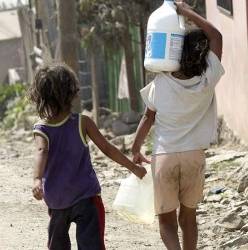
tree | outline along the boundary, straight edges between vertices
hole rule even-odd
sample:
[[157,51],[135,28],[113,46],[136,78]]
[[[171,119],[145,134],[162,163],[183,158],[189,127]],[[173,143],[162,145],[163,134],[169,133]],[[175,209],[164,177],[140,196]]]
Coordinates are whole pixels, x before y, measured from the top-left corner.
[[[78,74],[79,70],[78,59],[78,34],[77,25],[76,4],[76,0],[64,1],[66,0],[58,0],[58,17],[59,27],[60,49],[60,59],[67,64]],[[79,96],[75,101],[73,105],[73,111],[77,112],[81,112],[81,101]]]
[[[83,42],[90,51],[95,52],[95,48],[103,46],[112,52],[123,49],[126,61],[128,83],[131,109],[137,110],[138,97],[138,93],[135,88],[134,79],[134,62],[132,46],[133,40],[132,36],[130,33],[130,26],[135,26],[140,29],[142,54],[142,58],[144,61],[145,51],[145,33],[147,21],[149,16],[153,10],[162,4],[162,0],[153,1],[147,0],[81,0],[79,3],[79,24],[82,36]],[[189,4],[195,8],[200,14],[204,15],[204,0],[186,0]],[[144,67],[142,67],[144,77],[145,75]]]
[[99,125],[99,88],[97,78],[97,68],[96,57],[96,53],[92,50],[91,49],[90,58],[91,72],[92,90],[92,94],[93,112],[93,117],[95,122],[98,127]]
[[79,17],[79,23],[81,30],[82,37],[84,43],[89,50],[93,50],[91,48],[99,47],[103,46],[112,52],[118,50],[123,49],[127,67],[127,74],[131,109],[136,111],[138,108],[138,92],[135,88],[134,79],[134,62],[132,46],[133,41],[130,32],[130,27],[131,25],[139,27],[141,30],[142,38],[142,44],[143,58],[144,56],[145,43],[144,34],[144,25],[147,21],[147,17],[152,5],[148,0],[94,0],[80,0]]
[[17,0],[17,5],[16,3],[17,7],[21,7],[23,4],[21,0]]
[[6,10],[7,8],[6,3],[4,2],[2,2],[1,7],[2,10]]

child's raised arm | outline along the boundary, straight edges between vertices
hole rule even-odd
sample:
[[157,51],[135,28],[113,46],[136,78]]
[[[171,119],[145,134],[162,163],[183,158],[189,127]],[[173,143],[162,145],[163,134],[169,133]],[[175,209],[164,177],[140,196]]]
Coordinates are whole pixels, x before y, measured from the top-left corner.
[[82,124],[82,131],[84,131],[84,125],[85,123],[85,127],[86,133],[90,138],[104,154],[116,162],[123,166],[124,166],[132,172],[137,176],[142,179],[146,174],[146,172],[145,168],[137,166],[119,151],[118,149],[108,142],[100,132],[93,121],[88,117],[86,116],[82,116],[83,121]]
[[215,27],[208,21],[193,11],[191,7],[182,1],[175,1],[175,5],[177,6],[177,10],[178,14],[182,15],[188,18],[204,31],[210,42],[210,49],[218,56],[219,60],[221,60],[222,54],[222,36],[221,34],[216,27]]

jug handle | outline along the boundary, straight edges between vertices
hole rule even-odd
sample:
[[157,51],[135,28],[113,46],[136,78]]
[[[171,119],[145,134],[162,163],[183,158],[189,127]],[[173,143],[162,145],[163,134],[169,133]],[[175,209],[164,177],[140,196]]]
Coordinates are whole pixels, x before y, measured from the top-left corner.
[[[178,15],[178,19],[179,25],[181,29],[185,29],[185,21],[184,16],[176,14]],[[177,14],[177,8],[175,4],[173,4],[173,6]]]
[[178,19],[180,27],[180,28],[184,29],[185,27],[185,20],[183,16],[182,15],[178,15]]

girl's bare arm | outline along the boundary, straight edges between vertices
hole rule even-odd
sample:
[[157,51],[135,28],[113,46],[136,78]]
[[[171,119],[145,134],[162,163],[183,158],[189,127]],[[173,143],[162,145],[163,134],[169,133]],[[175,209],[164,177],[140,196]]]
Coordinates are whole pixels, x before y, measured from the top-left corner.
[[[123,166],[124,166],[140,178],[144,177],[146,173],[145,169],[136,165],[131,161],[115,147],[107,141],[104,137],[100,132],[93,121],[88,117],[87,116],[83,116],[82,118],[83,120],[82,124],[84,124],[85,122],[85,127],[86,133],[90,138],[104,154],[116,162]],[[83,125],[82,125],[82,129],[83,129]]]
[[175,2],[176,7],[177,5],[177,10],[178,14],[182,15],[188,18],[204,31],[210,42],[210,48],[218,57],[221,61],[222,53],[222,48],[223,44],[222,39],[222,35],[215,26],[213,26],[210,22],[193,11],[191,7],[182,1],[178,2]]
[[140,152],[141,147],[143,143],[153,124],[154,124],[156,112],[153,111],[148,108],[147,107],[145,113],[143,116],[141,120],[137,130],[135,139],[133,144],[132,151],[134,158],[134,162],[137,163],[145,162],[149,163],[149,162]]
[[33,189],[32,189],[34,197],[39,200],[41,200],[43,197],[42,184],[42,179],[45,169],[47,163],[48,155],[48,143],[46,139],[40,135],[39,134],[35,134],[35,144],[36,148],[35,157],[34,176],[33,175],[34,180]]

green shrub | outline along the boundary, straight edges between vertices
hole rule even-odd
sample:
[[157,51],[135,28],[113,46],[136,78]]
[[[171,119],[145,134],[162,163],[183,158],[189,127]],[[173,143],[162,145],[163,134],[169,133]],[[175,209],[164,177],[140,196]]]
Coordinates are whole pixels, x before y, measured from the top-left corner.
[[28,104],[28,102],[24,95],[17,97],[12,101],[9,104],[5,113],[2,125],[4,129],[9,129],[14,127],[17,123],[24,122],[24,121],[26,118],[26,108]]
[[25,90],[25,86],[22,84],[15,84],[13,85],[0,85],[0,120],[3,120],[9,104],[15,100],[17,98],[22,98],[20,97],[24,96]]

